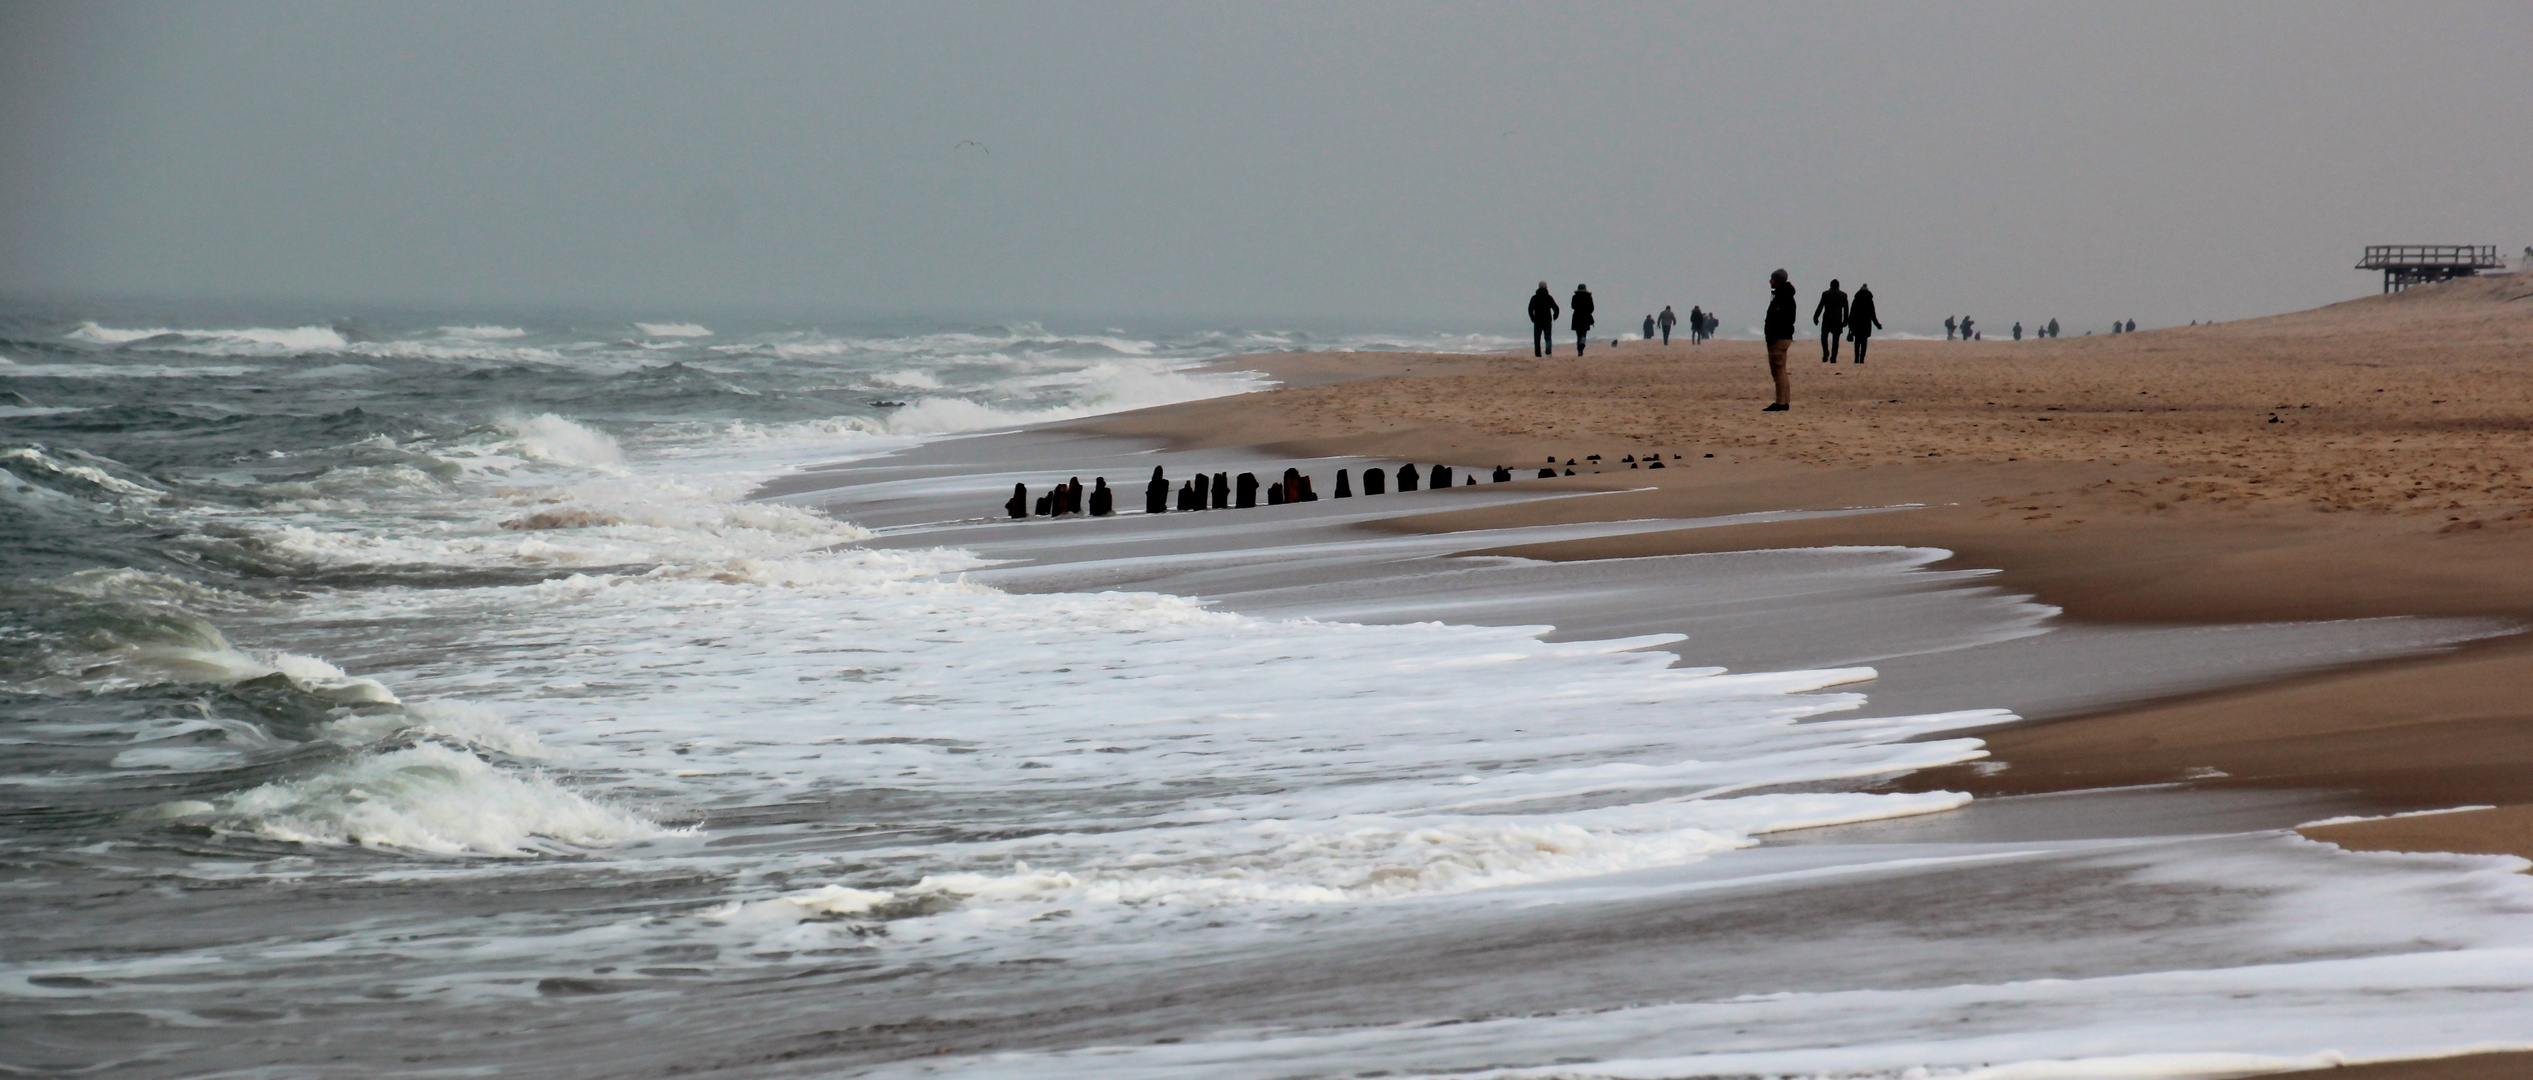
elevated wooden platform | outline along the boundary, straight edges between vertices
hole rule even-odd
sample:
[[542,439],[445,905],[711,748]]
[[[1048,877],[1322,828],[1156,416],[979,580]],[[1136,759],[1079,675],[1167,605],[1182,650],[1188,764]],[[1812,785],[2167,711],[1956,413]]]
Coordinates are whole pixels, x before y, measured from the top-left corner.
[[2382,271],[2384,278],[2383,293],[2397,292],[2413,285],[2433,283],[2477,274],[2481,270],[2505,268],[2495,245],[2379,245],[2366,247],[2357,269]]

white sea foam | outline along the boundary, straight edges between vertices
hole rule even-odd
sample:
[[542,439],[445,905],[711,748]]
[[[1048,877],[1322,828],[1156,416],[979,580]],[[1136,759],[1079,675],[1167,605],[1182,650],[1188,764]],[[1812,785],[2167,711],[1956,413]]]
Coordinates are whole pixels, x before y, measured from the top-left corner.
[[429,742],[389,752],[363,755],[307,777],[264,785],[217,801],[209,814],[235,829],[283,840],[322,845],[356,844],[438,854],[526,855],[553,851],[604,847],[662,833],[657,827],[632,814],[583,797],[540,776],[503,771],[468,753]]
[[626,462],[621,448],[611,436],[549,412],[530,417],[503,419],[499,425],[514,437],[514,446],[520,454],[531,459],[562,464],[594,467],[619,468]]
[[712,335],[712,331],[698,324],[690,323],[644,323],[636,322],[634,327],[645,336],[656,338],[674,338],[678,339],[707,337]]
[[481,341],[505,340],[524,336],[528,332],[522,329],[488,325],[478,326],[442,326],[438,331],[445,336]]
[[350,343],[338,330],[321,326],[273,328],[255,327],[229,329],[127,329],[103,327],[94,322],[85,322],[65,336],[73,340],[106,345],[142,345],[155,350],[213,355],[278,355],[340,351]]

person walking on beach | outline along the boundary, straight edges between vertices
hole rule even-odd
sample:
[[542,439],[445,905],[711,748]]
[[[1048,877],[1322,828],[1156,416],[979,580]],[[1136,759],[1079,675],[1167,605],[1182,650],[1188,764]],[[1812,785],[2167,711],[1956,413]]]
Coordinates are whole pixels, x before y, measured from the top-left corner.
[[1528,311],[1534,330],[1533,339],[1535,357],[1544,357],[1554,352],[1553,325],[1560,314],[1558,304],[1553,298],[1545,281],[1541,281],[1529,302]]
[[1880,329],[1874,298],[1868,284],[1860,284],[1848,307],[1847,320],[1849,338],[1853,345],[1853,362],[1858,365],[1865,363],[1867,348],[1872,331]]
[[2011,331],[2012,339],[2019,342],[2023,337],[2023,326],[2018,320],[2013,325]]
[[1974,340],[1974,322],[1969,316],[1962,316],[1959,323],[1960,333],[1960,340],[1967,342]]
[[1579,283],[1569,302],[1569,309],[1571,313],[1571,326],[1576,336],[1578,358],[1584,354],[1589,332],[1594,324],[1594,300],[1586,285]]
[[2053,338],[2061,337],[2061,330],[2058,321],[2053,317],[2046,326],[2046,336]]
[[1642,326],[1642,336],[1644,340],[1650,341],[1655,337],[1656,327],[1656,321],[1654,316],[1649,314],[1644,318]]
[[1660,330],[1662,344],[1667,347],[1673,327],[1677,325],[1678,320],[1671,306],[1667,305],[1655,320],[1655,324]]
[[1827,289],[1820,295],[1811,320],[1820,327],[1822,362],[1833,364],[1837,362],[1840,336],[1843,332],[1848,315],[1848,295],[1841,289],[1838,279],[1832,279]]
[[1790,381],[1787,369],[1788,355],[1794,335],[1797,305],[1795,288],[1785,270],[1777,269],[1770,278],[1771,299],[1766,310],[1764,333],[1768,363],[1775,390],[1775,401],[1762,411],[1790,411]]
[[1945,340],[1949,341],[1954,340],[1956,325],[1956,321],[1954,317],[1948,316],[1944,322],[1944,327],[1947,335]]
[[1694,306],[1688,318],[1688,323],[1692,344],[1701,343],[1705,335],[1706,321],[1706,314],[1701,307]]

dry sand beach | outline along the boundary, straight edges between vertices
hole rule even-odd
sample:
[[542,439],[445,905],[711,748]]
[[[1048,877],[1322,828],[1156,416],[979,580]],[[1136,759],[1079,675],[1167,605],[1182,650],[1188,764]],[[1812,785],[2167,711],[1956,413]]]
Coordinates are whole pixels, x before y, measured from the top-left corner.
[[[1608,495],[1423,515],[1397,527],[1438,532],[1557,522],[1710,516],[1766,510],[1904,507],[1890,512],[1657,532],[1494,550],[1549,560],[1841,545],[1936,546],[2083,622],[2212,623],[2464,614],[2533,621],[2533,278],[2498,275],[2234,323],[2047,341],[1883,341],[1865,366],[1819,364],[1809,342],[1796,343],[1794,411],[1767,416],[1764,360],[1757,342],[1597,345],[1587,357],[1311,355],[1239,358],[1284,380],[1285,389],[1098,418],[1082,427],[1189,446],[1257,445],[1295,454],[1361,454],[1517,469],[1525,484],[1607,491]],[[2098,713],[1978,732],[2004,768],[1959,766],[1898,778],[1895,788],[2013,794],[2154,783],[2350,791],[2390,811],[2490,807],[2307,828],[2306,836],[2355,849],[2533,854],[2533,645],[2510,635],[2433,657],[2379,662]],[[2521,1076],[2533,1057],[2500,1055],[2355,1070],[2349,1076]],[[1577,461],[1573,478],[1531,479],[1549,459]],[[1657,453],[1666,470],[1631,469],[1619,459]]]

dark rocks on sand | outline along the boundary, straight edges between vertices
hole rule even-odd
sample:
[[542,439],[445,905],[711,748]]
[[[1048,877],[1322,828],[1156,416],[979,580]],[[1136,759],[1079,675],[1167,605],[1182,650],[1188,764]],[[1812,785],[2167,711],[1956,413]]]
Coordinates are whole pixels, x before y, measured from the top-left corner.
[[1437,464],[1431,467],[1428,485],[1429,489],[1444,489],[1453,485],[1453,472],[1449,466]]
[[1212,476],[1210,493],[1212,510],[1230,508],[1229,477],[1228,472],[1218,472]]
[[1266,490],[1267,500],[1267,505],[1272,506],[1281,505],[1287,501],[1284,486],[1280,481],[1268,486]]
[[1052,516],[1052,510],[1053,492],[1036,498],[1034,505],[1034,512],[1036,516]]
[[1557,474],[1555,469],[1551,467],[1542,467],[1538,473],[1538,478],[1554,478]]
[[1654,460],[1646,467],[1652,469],[1663,469],[1667,467],[1661,460]]
[[1333,498],[1348,498],[1353,496],[1349,476],[1349,470],[1339,469],[1336,474]]
[[1147,485],[1145,506],[1148,514],[1163,513],[1168,507],[1168,502],[1171,490],[1161,466],[1156,466]]
[[1386,472],[1378,468],[1366,468],[1363,478],[1363,493],[1367,496],[1377,496],[1385,493],[1387,478]]
[[1019,519],[1029,516],[1030,504],[1025,483],[1016,483],[1012,497],[1004,505],[1010,518]]
[[1418,489],[1418,470],[1411,464],[1403,464],[1397,472],[1398,490],[1402,493],[1412,492]]
[[1096,477],[1094,489],[1088,495],[1088,512],[1093,517],[1110,516],[1113,512],[1114,495],[1103,477]]
[[1237,477],[1236,508],[1253,508],[1258,504],[1259,482],[1253,473],[1244,472]]
[[1495,467],[1491,475],[1491,482],[1496,483],[1510,482],[1513,478],[1512,473],[1509,468],[1500,465]]

